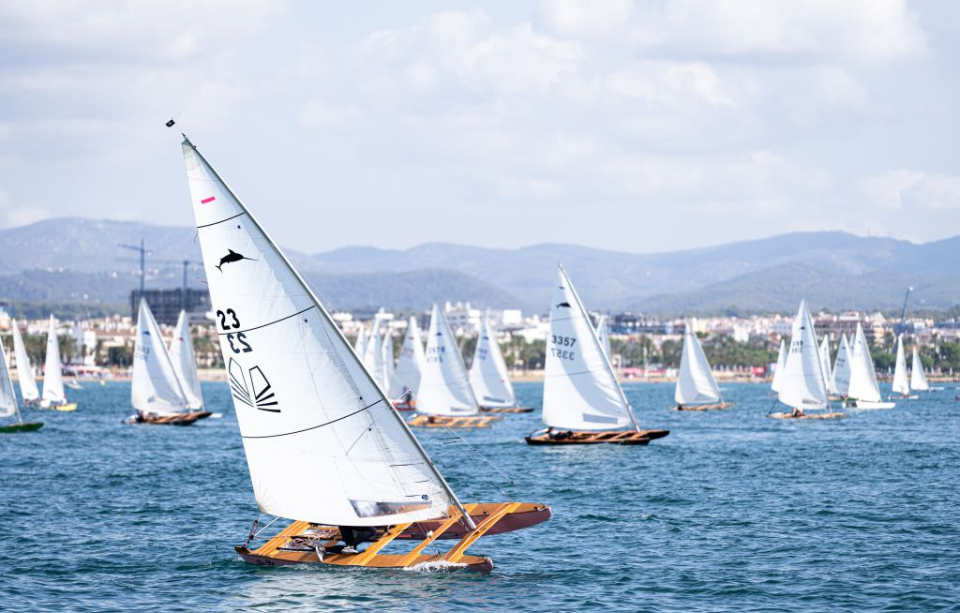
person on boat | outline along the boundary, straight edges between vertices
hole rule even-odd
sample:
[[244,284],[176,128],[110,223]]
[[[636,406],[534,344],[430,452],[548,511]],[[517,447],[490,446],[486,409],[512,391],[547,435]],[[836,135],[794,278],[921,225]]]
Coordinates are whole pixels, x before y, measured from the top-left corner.
[[436,416],[431,415],[427,417],[427,423],[430,424],[436,424],[438,420],[437,420]]
[[681,411],[685,410],[681,403],[678,402],[676,408],[676,410]]
[[794,407],[790,413],[790,417],[795,418],[803,417],[804,413],[802,409],[798,407]]
[[546,434],[550,439],[555,440],[562,440],[567,439],[572,437],[573,435],[572,431],[556,432],[553,427],[549,427]]
[[356,546],[364,542],[372,539],[377,534],[377,530],[372,527],[361,527],[339,526],[342,541],[344,542],[344,546],[340,552],[344,554],[358,554]]

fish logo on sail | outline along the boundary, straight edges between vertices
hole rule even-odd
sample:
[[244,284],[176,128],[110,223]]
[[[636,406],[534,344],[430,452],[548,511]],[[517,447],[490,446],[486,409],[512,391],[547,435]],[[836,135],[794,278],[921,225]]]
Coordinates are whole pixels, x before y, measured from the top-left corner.
[[571,308],[571,306],[568,302],[564,301],[556,305],[556,308]]
[[275,412],[281,412],[280,408],[271,408],[279,405],[271,385],[259,366],[254,366],[245,373],[241,365],[231,357],[228,369],[231,391],[234,398],[245,405],[264,411]]
[[230,249],[228,249],[228,254],[220,258],[219,264],[215,266],[221,273],[223,272],[222,267],[225,264],[229,264],[239,262],[244,260],[257,261],[257,260],[245,256]]

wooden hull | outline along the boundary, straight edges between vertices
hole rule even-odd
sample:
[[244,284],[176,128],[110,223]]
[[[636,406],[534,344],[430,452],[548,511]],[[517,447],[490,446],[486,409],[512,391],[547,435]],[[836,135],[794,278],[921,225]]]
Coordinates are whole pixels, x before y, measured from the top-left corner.
[[767,417],[777,419],[804,420],[816,420],[839,419],[846,417],[845,413],[837,412],[831,412],[827,413],[821,413],[807,414],[799,416],[794,416],[789,413],[776,413],[768,414]]
[[545,433],[538,433],[525,437],[526,442],[531,445],[569,445],[600,444],[605,443],[625,445],[647,445],[650,441],[668,436],[669,430],[644,430],[640,431],[587,431],[571,432],[569,436],[557,436],[556,432],[553,438]]
[[417,415],[406,423],[412,427],[445,428],[467,429],[468,428],[486,428],[490,426],[492,422],[501,418],[494,416],[485,417],[483,416],[468,416],[462,417]]
[[[378,534],[365,550],[354,554],[343,554],[339,545],[340,533],[337,527],[319,525],[301,521],[293,522],[258,548],[252,550],[246,545],[235,547],[236,552],[248,563],[269,566],[279,566],[308,563],[347,567],[425,569],[434,570],[465,569],[489,572],[493,569],[492,559],[484,556],[466,555],[467,549],[481,537],[531,526],[550,518],[550,509],[543,504],[515,503],[468,504],[465,508],[477,527],[471,531],[463,522],[461,514],[451,506],[448,517],[426,522],[401,524],[378,529]],[[398,553],[379,553],[395,540],[420,541],[414,546]],[[457,540],[446,552],[423,553],[429,547],[434,551],[438,540]]]
[[530,407],[481,407],[481,411],[484,413],[495,414],[515,414],[530,413],[534,411],[534,408]]
[[24,423],[12,424],[4,426],[0,426],[0,433],[8,433],[31,432],[39,430],[43,426],[43,422],[26,422]]
[[720,403],[699,405],[691,405],[675,406],[670,410],[685,412],[707,411],[712,410],[723,410],[731,407],[734,403],[724,402]]
[[138,414],[127,420],[123,423],[134,424],[159,425],[165,425],[184,426],[191,425],[197,421],[211,416],[213,412],[205,411],[200,411],[176,415],[164,416],[159,416],[144,414]]

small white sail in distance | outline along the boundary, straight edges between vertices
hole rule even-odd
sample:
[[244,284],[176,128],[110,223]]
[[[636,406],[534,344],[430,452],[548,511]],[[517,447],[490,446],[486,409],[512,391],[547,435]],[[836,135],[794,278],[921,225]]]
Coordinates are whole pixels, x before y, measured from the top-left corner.
[[902,396],[908,396],[910,392],[910,387],[907,372],[907,368],[904,348],[903,343],[902,335],[898,335],[897,342],[897,349],[894,376],[893,375],[892,390],[893,392]]
[[607,430],[631,427],[639,431],[639,427],[599,341],[596,332],[578,295],[563,267],[558,266],[556,283],[551,306],[543,391],[543,421],[546,426],[568,430]]
[[22,398],[25,403],[36,402],[40,397],[39,391],[32,366],[16,320],[12,320],[11,324],[14,343],[14,352],[19,383]]
[[263,513],[316,523],[349,526],[385,526],[446,516],[450,503],[468,515],[437,469],[358,357],[304,279],[193,145],[185,139],[183,148],[189,186],[213,310],[232,314],[218,332],[256,500]]
[[829,335],[825,335],[819,347],[820,358],[821,362],[821,369],[823,373],[825,381],[825,385],[829,391],[831,385],[832,375],[830,365],[830,358]]
[[680,365],[675,391],[675,400],[678,405],[690,405],[721,402],[721,396],[709,364],[691,323],[687,323],[683,341]]
[[489,314],[485,312],[482,319],[479,333],[469,374],[470,383],[481,406],[491,408],[498,408],[515,407],[516,401],[513,387],[509,377],[508,370],[493,329],[489,324]]
[[851,368],[852,356],[849,343],[845,334],[842,334],[837,354],[832,371],[830,391],[834,394],[841,396],[847,396],[849,387]]
[[197,410],[202,408],[204,403],[197,368],[196,361],[189,324],[189,319],[185,311],[181,310],[175,331],[171,340],[169,350],[170,358],[179,383],[185,397],[188,409]]
[[16,397],[11,378],[5,349],[0,342],[0,417],[8,417],[17,414],[18,422],[21,421]]
[[927,391],[930,389],[916,345],[914,345],[913,350],[912,363],[911,380],[910,387],[916,391]]
[[354,348],[357,355],[363,360],[366,352],[366,333],[365,329],[361,326],[358,330],[357,336],[355,340]]
[[66,403],[66,399],[62,375],[62,368],[56,323],[53,314],[49,320],[49,325],[46,349],[42,398],[45,405],[61,405]]
[[434,302],[425,355],[425,364],[417,394],[417,411],[428,414],[446,416],[466,416],[478,414],[480,410],[456,341],[442,310]]
[[854,343],[850,382],[848,392],[848,396],[853,399],[869,402],[881,402],[881,396],[872,359],[862,327],[858,322]]
[[373,322],[372,328],[365,348],[364,363],[370,373],[383,389],[388,390],[385,385],[382,341],[379,328],[379,319],[375,318]]
[[141,298],[138,315],[131,389],[131,405],[140,412],[162,416],[179,414],[187,410],[187,401],[159,328],[145,300]]
[[411,316],[409,320],[395,373],[396,378],[415,395],[418,389],[425,361],[425,355],[418,325],[415,317]]
[[827,407],[829,403],[818,346],[811,316],[804,299],[800,305],[792,330],[791,341],[778,394],[779,401],[788,406],[801,409],[821,409]]
[[787,351],[785,339],[781,339],[777,360],[771,385],[772,391],[779,392],[780,387],[787,356]]
[[381,361],[383,365],[383,383],[384,389],[388,391],[389,396],[392,400],[400,398],[403,392],[403,385],[395,375],[394,366],[394,348],[393,339],[389,329],[386,329],[381,346]]
[[611,349],[608,326],[608,315],[600,315],[596,328],[599,341],[602,349],[608,360],[612,360],[611,353]]

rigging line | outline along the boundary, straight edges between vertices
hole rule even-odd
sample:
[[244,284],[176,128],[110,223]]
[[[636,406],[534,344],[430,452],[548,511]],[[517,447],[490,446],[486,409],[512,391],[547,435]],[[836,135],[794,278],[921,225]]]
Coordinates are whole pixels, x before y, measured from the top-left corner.
[[271,435],[247,436],[240,436],[244,439],[259,439],[274,438],[293,435],[321,428],[338,422],[361,413],[373,407],[383,399],[379,399],[373,403],[346,415],[340,417],[336,419],[314,426],[291,432]]
[[209,227],[217,225],[236,218],[242,216],[246,214],[245,211],[219,221],[208,224],[197,226],[198,231],[200,229]]
[[241,330],[233,330],[226,332],[218,332],[218,336],[229,335],[241,333],[245,333],[273,325],[302,314],[312,309],[316,308],[315,305],[306,308],[300,311],[276,320],[257,326]]
[[[443,423],[445,429],[455,436],[460,443],[460,447],[466,451],[472,452],[478,457],[485,462],[502,477],[503,477],[510,486],[516,486],[514,480],[507,475],[491,461],[481,454],[477,448],[473,446],[451,428]],[[512,496],[502,489],[498,487],[501,493],[505,495],[508,499],[512,499]]]

